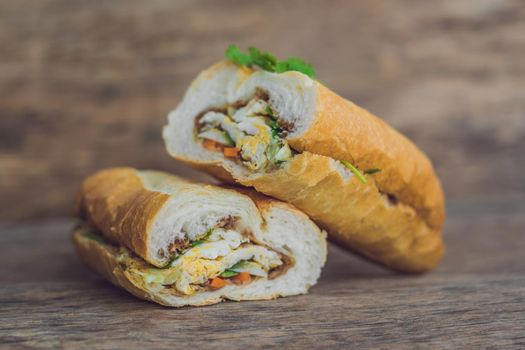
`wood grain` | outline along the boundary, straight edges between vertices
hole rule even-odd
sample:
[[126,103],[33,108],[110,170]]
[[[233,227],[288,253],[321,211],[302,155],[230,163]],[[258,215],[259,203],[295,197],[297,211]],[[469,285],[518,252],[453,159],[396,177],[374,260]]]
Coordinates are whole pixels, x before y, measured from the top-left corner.
[[260,302],[227,302],[210,307],[170,309],[139,300],[107,283],[87,270],[75,255],[67,232],[74,222],[69,219],[40,221],[31,223],[0,225],[0,282],[0,343],[3,347],[92,349],[137,348],[247,348],[377,348],[394,349],[417,348],[447,349],[454,348],[523,348],[525,344],[525,265],[523,261],[525,222],[525,201],[523,197],[508,198],[453,200],[449,203],[450,216],[445,231],[448,252],[442,264],[435,272],[420,276],[401,276],[381,269],[332,246],[320,281],[308,295]]
[[255,45],[272,51],[282,57],[293,55],[304,57],[314,64],[319,79],[339,93],[376,113],[412,138],[434,161],[448,197],[525,194],[523,151],[525,146],[525,3],[519,0],[446,0],[431,5],[407,0],[315,1],[224,1],[118,0],[114,1],[0,0],[0,175],[0,219],[14,220],[68,214],[80,179],[99,168],[121,165],[159,169],[195,177],[202,176],[171,160],[164,150],[159,134],[167,112],[177,104],[191,79],[202,69],[222,57],[227,43],[235,42],[242,46]]
[[[52,0],[0,0],[0,273],[0,348],[132,349],[137,348],[382,348],[387,349],[426,348],[525,348],[524,326],[525,322],[525,156],[525,3],[520,0],[447,0],[433,3],[404,0],[302,1],[123,0],[108,1]],[[221,58],[226,45],[233,42],[245,47],[253,44],[282,56],[299,55],[313,62],[320,80],[344,96],[374,112],[412,138],[434,161],[448,198],[444,238],[448,249],[443,262],[435,272],[421,276],[400,276],[359,259],[331,245],[321,280],[308,295],[265,302],[228,302],[205,308],[168,309],[137,299],[107,283],[87,270],[75,256],[68,232],[74,220],[55,216],[70,214],[75,191],[82,178],[99,168],[122,165],[164,170],[202,179],[202,175],[171,160],[166,154],[159,134],[167,112],[177,104],[190,81],[202,68]]]

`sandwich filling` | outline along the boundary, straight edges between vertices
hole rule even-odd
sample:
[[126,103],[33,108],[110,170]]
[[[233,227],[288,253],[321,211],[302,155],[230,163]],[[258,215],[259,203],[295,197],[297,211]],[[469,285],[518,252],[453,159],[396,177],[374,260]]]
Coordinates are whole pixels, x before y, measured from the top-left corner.
[[[222,108],[214,108],[198,115],[195,121],[195,135],[205,149],[223,153],[224,157],[231,160],[242,164],[251,171],[258,172],[270,172],[281,167],[299,153],[290,147],[286,138],[293,129],[293,124],[280,119],[268,101],[268,95],[258,89],[254,97],[246,103],[242,102],[233,103]],[[366,178],[357,168],[348,161],[332,159],[339,172],[347,179],[355,175],[360,181],[366,184]],[[379,169],[369,169],[364,171],[364,175],[370,175],[382,170]]]
[[291,159],[296,152],[292,150],[285,139],[290,127],[278,119],[275,112],[267,101],[267,97],[259,93],[247,103],[238,103],[229,105],[225,108],[208,111],[198,117],[196,123],[197,137],[202,140],[204,147],[209,150],[222,151],[225,157],[238,160],[252,171],[267,171],[278,167],[283,163]]
[[[185,247],[179,249],[173,259],[165,266],[161,268],[155,267],[142,260],[124,247],[120,247],[121,253],[119,259],[126,267],[126,271],[141,278],[144,284],[154,287],[167,288],[175,295],[189,296],[197,292],[212,291],[231,285],[243,285],[259,279],[273,279],[285,272],[292,262],[290,258],[250,239],[250,237],[242,234],[233,228],[214,227],[203,233],[199,239],[188,243]],[[101,236],[88,232],[85,236],[108,244]]]

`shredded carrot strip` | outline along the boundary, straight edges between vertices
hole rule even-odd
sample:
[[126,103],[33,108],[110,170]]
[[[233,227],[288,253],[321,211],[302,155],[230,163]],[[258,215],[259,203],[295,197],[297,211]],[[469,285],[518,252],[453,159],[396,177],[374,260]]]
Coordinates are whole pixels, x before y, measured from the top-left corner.
[[237,148],[233,147],[225,147],[223,151],[223,153],[225,157],[229,157],[233,158],[237,157],[239,151]]
[[249,283],[251,280],[252,279],[250,274],[247,272],[240,272],[240,273],[232,278],[233,282],[237,284],[242,284]]
[[217,147],[217,142],[212,140],[206,139],[203,142],[203,147],[209,150],[215,150]]
[[213,289],[218,289],[222,288],[227,284],[226,281],[218,277],[216,277],[212,279],[210,285]]

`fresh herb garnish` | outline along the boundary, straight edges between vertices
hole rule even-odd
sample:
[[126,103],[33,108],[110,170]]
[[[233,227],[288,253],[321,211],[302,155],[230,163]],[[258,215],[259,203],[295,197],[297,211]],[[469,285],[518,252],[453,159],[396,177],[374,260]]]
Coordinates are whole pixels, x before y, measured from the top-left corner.
[[382,169],[376,168],[371,168],[373,169],[368,169],[363,172],[368,175],[374,174],[382,171],[380,170]]
[[269,126],[273,129],[278,129],[279,127],[279,126],[276,120],[271,119],[270,118],[267,122]]
[[235,146],[235,142],[227,132],[224,133],[224,134],[227,141],[228,141],[228,145],[233,146]]
[[159,269],[168,269],[174,266],[172,266],[183,254],[182,252],[180,253],[172,259],[164,266]]
[[84,236],[89,239],[96,241],[100,243],[106,243],[105,239],[99,235],[94,233],[88,232],[89,233],[85,233]]
[[299,58],[294,57],[290,57],[285,61],[278,62],[275,68],[275,72],[280,73],[288,71],[298,71],[303,73],[313,79],[315,72],[312,66]]
[[196,240],[198,241],[193,241],[191,244],[192,247],[195,247],[204,243],[204,241],[202,240]]
[[280,73],[288,71],[298,71],[314,79],[315,72],[311,64],[308,63],[297,57],[291,57],[283,61],[278,61],[274,55],[268,52],[262,52],[258,49],[254,47],[250,47],[247,54],[242,51],[236,45],[232,44],[227,47],[226,56],[229,60],[238,65],[251,67],[251,66],[255,65],[266,71]]
[[342,160],[341,163],[353,173],[362,183],[366,184],[367,182],[365,178],[361,172],[354,166],[350,163],[348,161]]
[[271,117],[274,117],[274,114],[272,109],[270,105],[267,105],[265,109],[266,114]]
[[256,65],[267,71],[275,71],[275,68],[278,63],[276,57],[272,54],[268,52],[262,52],[258,49],[254,47],[249,47],[249,55],[252,60],[252,64]]
[[241,51],[236,45],[232,44],[228,46],[226,53],[226,57],[231,61],[239,65],[243,65],[250,66],[254,63],[253,62],[252,58],[247,54]]
[[267,119],[267,123],[271,130],[270,130],[272,138],[272,139],[277,140],[278,137],[280,132],[282,131],[279,125],[276,120],[272,119]]
[[221,273],[220,276],[220,277],[229,278],[238,275],[239,273],[230,269],[227,269]]
[[205,234],[201,239],[194,241],[191,243],[191,247],[195,247],[204,243],[209,237],[212,233],[214,229],[215,228],[211,228],[207,230]]
[[205,236],[201,239],[205,240],[209,238],[209,237],[212,233],[214,229],[215,228],[210,228],[207,232],[206,230]]

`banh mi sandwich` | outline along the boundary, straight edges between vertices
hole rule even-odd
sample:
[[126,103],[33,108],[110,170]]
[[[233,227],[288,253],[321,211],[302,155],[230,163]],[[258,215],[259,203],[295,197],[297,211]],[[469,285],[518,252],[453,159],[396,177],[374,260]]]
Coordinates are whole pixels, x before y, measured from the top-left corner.
[[74,229],[73,239],[78,252],[85,263],[108,280],[138,297],[168,306],[203,305],[217,303],[223,300],[259,300],[306,293],[309,287],[316,283],[326,259],[326,236],[307,216],[290,205],[244,189],[239,191],[192,182],[157,171],[141,171],[130,168],[115,168],[98,172],[84,181],[79,198],[78,209],[82,222]]
[[444,219],[444,195],[430,161],[414,144],[380,119],[351,102],[341,97],[314,79],[311,66],[296,58],[279,62],[270,54],[251,48],[247,55],[234,46],[229,46],[227,53],[228,61],[220,62],[202,72],[192,83],[181,102],[169,115],[163,134],[168,152],[177,159],[204,170],[223,180],[253,187],[258,191],[295,205],[327,231],[330,239],[374,261],[400,271],[409,272],[421,272],[434,268],[441,258],[444,250],[440,232]]

